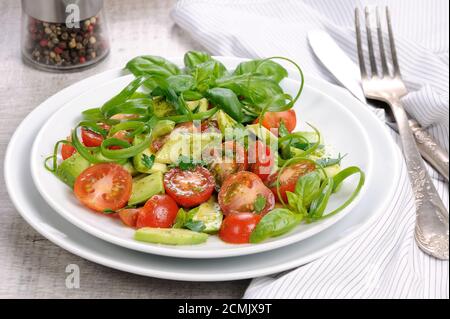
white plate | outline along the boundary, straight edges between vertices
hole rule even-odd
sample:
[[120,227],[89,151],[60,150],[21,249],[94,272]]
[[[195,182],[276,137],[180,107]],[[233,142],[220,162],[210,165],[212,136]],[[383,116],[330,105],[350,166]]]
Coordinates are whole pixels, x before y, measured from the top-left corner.
[[[373,151],[365,130],[351,112],[334,99],[307,82],[303,93],[295,108],[300,120],[296,130],[306,130],[306,122],[311,123],[320,130],[326,143],[343,154],[348,154],[343,161],[343,166],[359,165],[366,174],[366,184],[357,199],[340,213],[330,218],[314,223],[301,225],[286,235],[271,239],[261,244],[234,245],[223,242],[216,236],[209,236],[207,243],[190,246],[173,246],[144,243],[133,240],[134,230],[125,226],[119,221],[88,210],[80,204],[73,194],[72,190],[64,185],[44,168],[43,161],[53,150],[55,141],[63,139],[81,120],[81,112],[87,109],[100,106],[124,88],[135,77],[129,74],[114,79],[94,89],[88,90],[59,109],[47,122],[36,137],[31,153],[31,172],[37,188],[46,201],[67,220],[90,234],[107,241],[134,250],[166,256],[189,258],[215,258],[245,255],[267,251],[301,241],[326,229],[341,219],[355,207],[372,181],[372,161]],[[336,208],[348,198],[356,186],[357,177],[345,182],[341,190],[330,199],[329,210]],[[299,86],[297,81],[287,79],[281,83],[286,92],[294,96]],[[236,68],[237,61],[219,58],[228,69]],[[174,59],[173,62],[180,64],[183,59]],[[93,79],[86,79],[87,82],[96,83]]]
[[[184,260],[140,253],[116,246],[96,238],[73,226],[51,209],[41,197],[32,183],[28,157],[22,155],[28,153],[36,135],[49,116],[58,110],[58,105],[62,105],[88,89],[90,84],[82,81],[56,94],[34,110],[18,127],[9,144],[4,163],[4,175],[8,192],[15,206],[24,219],[39,233],[62,248],[91,261],[113,268],[132,273],[165,279],[195,281],[223,281],[259,277],[298,267],[349,243],[357,236],[363,233],[383,212],[392,198],[393,191],[398,184],[401,159],[398,149],[389,136],[385,127],[377,118],[347,92],[326,82],[309,77],[308,82],[327,91],[332,96],[343,103],[359,120],[363,124],[374,147],[378,150],[374,157],[374,180],[354,214],[350,214],[325,231],[299,243],[265,253],[222,259],[196,260]],[[97,75],[94,79],[99,83],[118,76],[118,69]]]

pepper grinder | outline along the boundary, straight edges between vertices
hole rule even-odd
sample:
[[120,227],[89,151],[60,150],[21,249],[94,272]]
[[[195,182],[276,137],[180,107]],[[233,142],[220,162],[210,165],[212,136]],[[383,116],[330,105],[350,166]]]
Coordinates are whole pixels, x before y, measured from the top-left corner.
[[94,65],[104,59],[109,53],[109,43],[107,26],[103,10],[104,0],[22,0],[22,54],[24,61],[40,69],[54,71],[72,71]]

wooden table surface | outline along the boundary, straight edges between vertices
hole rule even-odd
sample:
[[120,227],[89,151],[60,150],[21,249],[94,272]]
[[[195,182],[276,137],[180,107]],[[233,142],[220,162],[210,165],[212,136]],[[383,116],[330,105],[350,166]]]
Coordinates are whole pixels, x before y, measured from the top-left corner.
[[[172,22],[169,15],[173,0],[105,0],[105,10],[109,23],[112,50],[109,58],[95,67],[85,71],[76,73],[57,74],[38,71],[23,64],[20,53],[20,36],[21,8],[19,0],[0,0],[0,20],[3,26],[0,36],[0,159],[2,168],[0,174],[0,298],[237,298],[241,297],[249,281],[240,281],[212,283],[179,282],[143,277],[114,270],[93,263],[67,252],[45,239],[31,228],[20,216],[9,199],[3,179],[3,166],[4,154],[10,138],[18,125],[31,110],[52,95],[64,88],[82,79],[111,68],[124,65],[131,57],[144,53],[166,56],[178,56],[190,49],[201,49],[190,37]],[[79,289],[67,289],[65,285],[65,269],[68,264],[76,264],[80,266],[81,285]]]

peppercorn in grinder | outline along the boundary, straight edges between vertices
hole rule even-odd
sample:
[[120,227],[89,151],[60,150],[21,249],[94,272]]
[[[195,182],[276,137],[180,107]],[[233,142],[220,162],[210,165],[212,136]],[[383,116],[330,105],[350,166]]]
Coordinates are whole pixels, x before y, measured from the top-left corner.
[[107,25],[103,11],[103,0],[22,0],[22,54],[24,61],[40,69],[55,71],[73,70],[94,65],[105,58],[109,52],[109,45]]

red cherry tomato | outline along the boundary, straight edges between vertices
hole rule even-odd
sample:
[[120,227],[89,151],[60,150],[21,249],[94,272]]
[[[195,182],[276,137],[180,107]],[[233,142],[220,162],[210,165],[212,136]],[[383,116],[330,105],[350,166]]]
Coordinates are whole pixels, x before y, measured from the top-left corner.
[[[289,111],[277,112],[269,112],[265,113],[261,124],[269,130],[273,128],[278,129],[280,126],[280,121],[283,121],[285,126],[290,133],[295,129],[297,121],[296,119],[296,115],[294,110],[287,110]],[[254,123],[259,123],[258,118]]]
[[222,223],[219,233],[219,237],[225,242],[238,244],[249,243],[249,239],[252,232],[263,216],[250,213],[238,213],[236,214],[232,214],[227,216]]
[[[253,213],[257,213],[262,216],[274,208],[275,202],[275,198],[270,189],[266,187],[262,181],[256,174],[247,171],[243,171],[234,174],[228,177],[223,184],[218,195],[218,200],[222,211],[225,215],[229,214],[246,212]],[[264,197],[265,205],[258,211],[256,211],[255,204],[258,197]]]
[[254,173],[258,175],[263,181],[267,180],[267,179],[271,173],[272,168],[274,164],[274,157],[271,150],[269,146],[266,145],[258,139],[253,145],[249,145],[249,156],[250,170]]
[[75,195],[84,206],[99,212],[109,209],[114,211],[124,207],[127,203],[131,195],[132,183],[132,176],[122,166],[115,164],[107,163],[109,164],[97,164],[88,168],[79,175],[75,181],[74,190]]
[[[121,140],[125,141],[131,144],[133,140],[131,140],[133,139],[127,136],[128,132],[124,130],[121,130],[117,132],[111,137]],[[111,146],[110,149],[115,150],[121,149],[121,147],[119,146]]]
[[118,215],[121,221],[126,225],[130,227],[136,227],[137,219],[138,215],[141,210],[142,209],[123,209],[118,212]]
[[72,156],[76,151],[76,150],[72,145],[68,144],[63,144],[63,145],[61,149],[61,155],[63,160],[65,160]]
[[212,150],[219,154],[212,155],[213,159],[211,164],[210,169],[214,177],[217,184],[222,185],[226,178],[231,175],[240,171],[245,171],[248,167],[248,161],[247,154],[244,148],[238,143],[234,141],[227,141],[222,144],[222,150]]
[[178,207],[176,203],[170,196],[166,195],[154,195],[147,201],[145,205],[138,214],[136,224],[137,228],[149,227],[164,228],[168,228],[172,227],[178,212]]
[[[280,184],[279,191],[280,189],[280,194],[284,202],[287,202],[287,198],[286,191],[295,192],[295,187],[297,182],[300,177],[309,173],[316,169],[316,165],[308,161],[301,161],[301,162],[291,165],[285,168],[282,173],[280,177]],[[276,182],[278,176],[278,172],[271,175],[268,179],[267,184],[275,196],[276,199],[279,200],[277,192]]]
[[190,170],[182,170],[179,168],[174,168],[167,172],[164,177],[164,186],[167,194],[169,195],[180,205],[187,208],[196,206],[208,200],[211,196],[214,190],[215,185],[213,176],[211,174],[205,167],[198,166],[194,169]]
[[98,147],[102,144],[103,140],[103,136],[97,133],[96,133],[82,127],[81,131],[81,135],[83,144],[87,147]]

